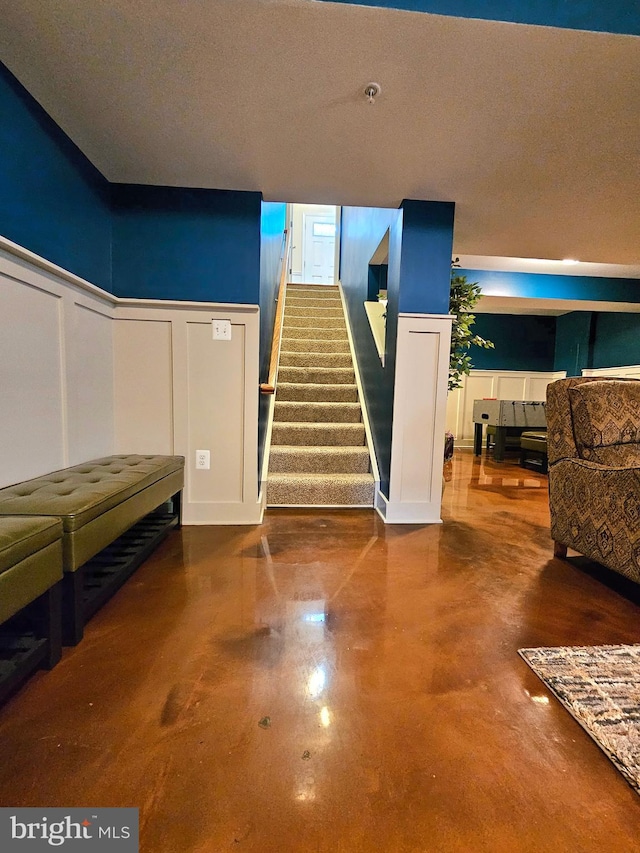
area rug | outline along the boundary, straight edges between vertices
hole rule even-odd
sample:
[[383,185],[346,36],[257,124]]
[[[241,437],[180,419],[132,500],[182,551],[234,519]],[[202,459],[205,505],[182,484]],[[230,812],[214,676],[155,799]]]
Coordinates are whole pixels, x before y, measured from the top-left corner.
[[520,649],[519,654],[607,755],[635,790],[640,794],[640,645],[607,645],[591,647],[567,647]]

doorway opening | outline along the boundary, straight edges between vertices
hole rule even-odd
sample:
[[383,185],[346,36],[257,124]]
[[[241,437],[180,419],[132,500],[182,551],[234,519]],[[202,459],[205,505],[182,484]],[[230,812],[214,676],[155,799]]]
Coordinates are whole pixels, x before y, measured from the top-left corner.
[[289,222],[292,238],[291,261],[288,282],[321,285],[334,285],[337,279],[339,242],[337,238],[339,223],[339,208],[331,205],[307,204],[291,204]]

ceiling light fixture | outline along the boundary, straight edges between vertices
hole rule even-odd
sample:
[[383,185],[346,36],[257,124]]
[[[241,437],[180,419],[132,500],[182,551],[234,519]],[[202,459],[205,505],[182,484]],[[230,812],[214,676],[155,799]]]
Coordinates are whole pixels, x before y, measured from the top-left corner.
[[369,104],[373,104],[377,96],[381,94],[381,86],[377,83],[374,82],[367,84],[364,90],[364,94],[368,100]]

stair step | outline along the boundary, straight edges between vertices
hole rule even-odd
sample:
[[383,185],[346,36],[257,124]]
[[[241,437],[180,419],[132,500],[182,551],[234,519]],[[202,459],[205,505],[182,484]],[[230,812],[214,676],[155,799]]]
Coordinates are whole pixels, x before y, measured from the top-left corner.
[[358,403],[357,385],[351,384],[291,383],[279,381],[277,387],[277,401],[308,402],[328,402],[335,403],[339,402]]
[[350,353],[349,341],[346,337],[342,340],[329,340],[305,338],[288,338],[285,332],[282,338],[281,347],[281,351],[294,352],[302,352],[309,353],[313,352],[334,353]]
[[[314,315],[318,317],[325,318],[335,317],[338,318],[344,318],[344,312],[341,304],[334,307],[314,306],[312,310]],[[305,317],[309,316],[310,310],[309,306],[305,304],[291,304],[287,301],[285,309],[285,317]]]
[[359,402],[306,402],[280,401],[276,399],[274,410],[274,422],[335,423],[357,423],[361,421],[361,408]]
[[365,444],[365,432],[363,423],[349,423],[345,422],[337,423],[287,422],[274,422],[272,429],[272,445],[319,446],[360,446]]
[[346,326],[344,316],[334,317],[329,317],[319,316],[315,310],[311,312],[307,312],[307,316],[302,316],[290,315],[285,309],[284,326],[285,330],[290,327],[313,327],[321,329],[339,329],[346,333]]
[[279,446],[273,445],[270,450],[269,465],[269,476],[273,473],[368,473],[370,466],[369,452],[366,446],[340,446],[336,447],[326,446]]
[[303,367],[346,368],[351,368],[352,364],[351,355],[349,351],[341,352],[287,351],[281,351],[280,358],[280,362],[281,366]]
[[280,366],[278,373],[278,389],[282,383],[304,384],[302,383],[323,384],[355,384],[355,374],[352,368],[343,368],[319,367],[315,368],[307,367],[290,367]]
[[316,474],[312,473],[290,474],[279,474],[269,475],[267,483],[267,505],[272,506],[282,505],[349,506],[373,506],[375,482],[371,474],[338,474],[334,473]]
[[338,298],[334,299],[316,299],[312,297],[308,298],[292,296],[286,296],[286,309],[292,307],[305,309],[306,311],[315,310],[326,310],[330,309],[343,311],[342,301]]
[[331,299],[340,298],[339,290],[337,286],[309,285],[302,285],[288,284],[286,294],[307,298],[311,297],[320,298],[329,298]]
[[283,330],[283,334],[288,338],[311,340],[319,339],[348,341],[345,325],[337,328],[327,328],[319,326],[296,326],[291,324],[285,323]]

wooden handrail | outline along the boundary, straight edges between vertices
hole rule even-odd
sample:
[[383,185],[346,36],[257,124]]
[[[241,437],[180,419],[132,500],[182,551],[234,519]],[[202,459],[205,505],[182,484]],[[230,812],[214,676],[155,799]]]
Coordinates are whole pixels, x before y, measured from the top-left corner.
[[290,251],[291,232],[288,228],[283,235],[284,249],[277,300],[277,305],[274,323],[273,337],[268,378],[266,382],[260,384],[260,392],[264,394],[271,394],[275,393],[283,319],[289,255]]

